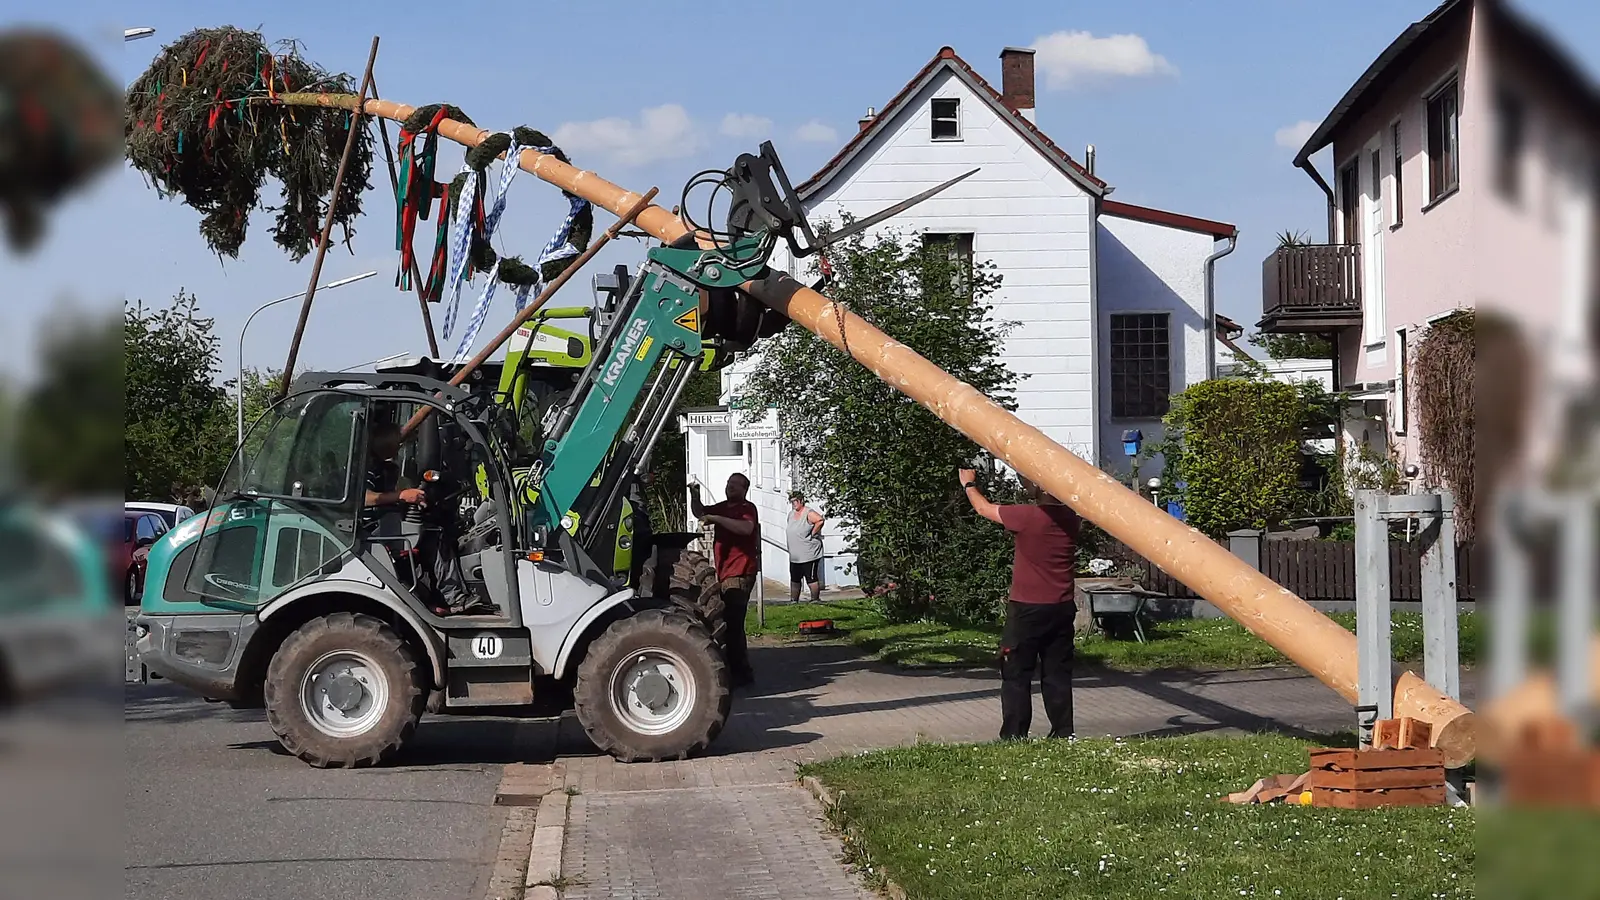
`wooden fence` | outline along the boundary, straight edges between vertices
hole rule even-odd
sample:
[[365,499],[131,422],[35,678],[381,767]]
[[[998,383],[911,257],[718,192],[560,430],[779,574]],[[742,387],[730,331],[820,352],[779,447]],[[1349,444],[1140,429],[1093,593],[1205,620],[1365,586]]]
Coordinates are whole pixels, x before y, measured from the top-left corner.
[[[1352,541],[1293,540],[1267,540],[1261,546],[1263,573],[1307,601],[1354,601],[1356,580],[1355,547]],[[1389,548],[1391,599],[1397,601],[1421,601],[1421,544],[1392,541]],[[1480,586],[1486,584],[1480,558],[1474,555],[1472,544],[1462,544],[1457,549],[1457,600],[1477,600]],[[1138,579],[1143,587],[1179,599],[1199,598],[1196,593],[1146,560],[1135,556],[1128,560],[1144,570]]]

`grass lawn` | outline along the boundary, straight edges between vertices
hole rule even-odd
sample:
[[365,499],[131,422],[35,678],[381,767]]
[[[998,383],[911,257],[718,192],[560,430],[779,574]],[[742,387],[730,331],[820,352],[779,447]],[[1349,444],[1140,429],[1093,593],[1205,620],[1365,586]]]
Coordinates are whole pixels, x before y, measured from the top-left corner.
[[[747,619],[747,633],[780,639],[797,636],[800,621],[832,618],[841,638],[888,663],[911,666],[989,665],[997,658],[999,627],[956,628],[935,623],[889,624],[868,598],[819,604],[782,604],[767,607],[765,628],[758,628],[754,608]],[[1199,670],[1246,668],[1289,663],[1283,655],[1230,619],[1163,621],[1146,628],[1147,644],[1092,635],[1079,639],[1077,650],[1079,662],[1125,670],[1176,668]],[[1414,662],[1422,660],[1421,614],[1395,613],[1392,642],[1396,660]],[[1478,616],[1468,612],[1460,617],[1460,651],[1463,664],[1475,662],[1482,637]],[[1353,631],[1354,613],[1333,614],[1332,618]]]
[[1011,744],[923,745],[872,752],[803,767],[841,798],[833,823],[845,831],[847,856],[871,881],[887,874],[915,900],[964,900],[968,898],[1215,898],[1264,897],[1284,900],[1382,898],[1469,898],[1474,896],[1475,813],[1468,809],[1433,808],[1360,812],[1275,805],[1240,807],[1218,799],[1265,776],[1306,770],[1307,744],[1279,736],[1193,737],[1066,742],[1042,740]]

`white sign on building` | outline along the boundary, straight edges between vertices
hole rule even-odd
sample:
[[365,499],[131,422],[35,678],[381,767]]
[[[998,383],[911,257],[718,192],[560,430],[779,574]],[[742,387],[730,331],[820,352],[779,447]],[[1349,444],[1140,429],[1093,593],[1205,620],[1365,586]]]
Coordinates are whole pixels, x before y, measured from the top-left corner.
[[752,411],[734,410],[730,413],[730,437],[736,440],[777,440],[780,436],[778,412],[775,408],[769,408],[759,417],[752,414]]

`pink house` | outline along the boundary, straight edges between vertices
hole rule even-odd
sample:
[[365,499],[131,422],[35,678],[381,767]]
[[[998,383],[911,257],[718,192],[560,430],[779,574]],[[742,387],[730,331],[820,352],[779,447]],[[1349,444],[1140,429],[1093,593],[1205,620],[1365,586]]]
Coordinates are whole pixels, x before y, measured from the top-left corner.
[[[1541,355],[1567,360],[1567,378],[1591,379],[1597,303],[1595,206],[1600,180],[1600,92],[1552,39],[1499,1],[1447,0],[1396,38],[1351,85],[1294,159],[1328,196],[1328,243],[1278,249],[1264,262],[1262,331],[1328,334],[1335,343],[1337,382],[1355,401],[1346,424],[1345,438],[1379,449],[1389,447],[1402,463],[1418,461],[1418,448],[1408,415],[1407,364],[1416,339],[1429,323],[1460,308],[1504,310],[1520,322],[1525,341]],[[1309,157],[1331,146],[1334,166],[1329,178],[1318,172]]]

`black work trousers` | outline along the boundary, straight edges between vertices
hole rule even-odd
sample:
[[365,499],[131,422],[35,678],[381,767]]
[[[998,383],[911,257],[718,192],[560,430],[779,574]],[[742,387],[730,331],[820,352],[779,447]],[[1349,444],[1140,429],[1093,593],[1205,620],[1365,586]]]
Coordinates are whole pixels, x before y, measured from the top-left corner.
[[425,528],[419,546],[419,551],[433,587],[443,605],[448,608],[458,608],[466,605],[471,597],[465,585],[457,548],[458,537],[454,522],[443,522],[436,528]]
[[746,619],[751,595],[757,575],[725,578],[721,582],[721,592],[725,608],[726,638],[726,660],[731,674],[736,682],[748,681],[753,675],[748,655],[746,630]]
[[1008,602],[1005,623],[1001,641],[1001,739],[1024,738],[1028,736],[1032,714],[1031,690],[1035,674],[1039,674],[1045,710],[1051,726],[1050,737],[1067,737],[1073,733],[1073,711],[1071,690],[1075,603],[1035,604]]

